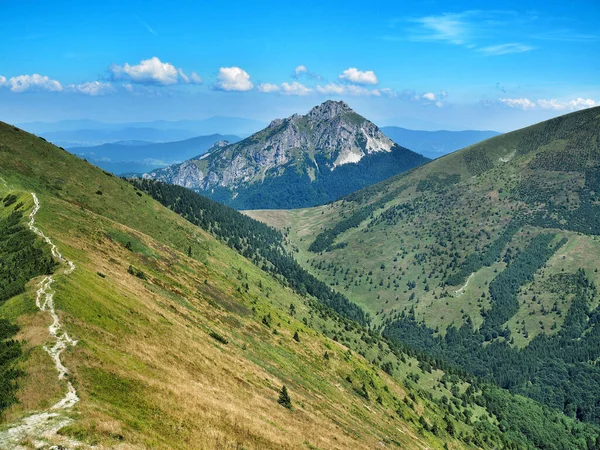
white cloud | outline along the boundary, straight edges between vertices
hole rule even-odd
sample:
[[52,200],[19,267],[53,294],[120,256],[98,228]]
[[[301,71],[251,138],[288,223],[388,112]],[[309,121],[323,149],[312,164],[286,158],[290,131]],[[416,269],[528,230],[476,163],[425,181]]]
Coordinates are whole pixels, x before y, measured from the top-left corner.
[[397,97],[397,93],[391,89],[387,88],[378,89],[379,92],[382,96],[390,98],[394,98]]
[[87,95],[94,96],[109,94],[115,92],[115,89],[112,84],[104,82],[97,81],[93,81],[75,85],[70,85],[69,89],[75,92]]
[[2,83],[8,86],[12,92],[19,93],[30,91],[44,91],[59,92],[63,90],[62,86],[58,81],[50,79],[49,77],[36,74],[31,75],[21,75],[13,77]]
[[538,100],[538,105],[543,109],[551,109],[558,110],[565,109],[565,104],[558,101],[559,100],[553,99],[547,100],[541,99],[543,100]]
[[567,101],[559,101],[555,99],[548,99],[550,100],[541,99],[537,101],[538,106],[543,109],[564,110],[575,110],[584,109],[596,106],[600,106],[600,102],[589,99],[578,98],[573,100]]
[[295,81],[291,83],[284,82],[281,84],[282,92],[288,95],[299,95],[301,96],[309,94],[314,91],[303,84]]
[[229,91],[250,91],[254,86],[250,79],[249,74],[239,67],[221,67],[219,71],[215,88],[220,90]]
[[280,86],[276,85],[277,84],[266,83],[262,83],[257,86],[257,90],[261,92],[266,93],[277,92],[281,90]]
[[434,93],[430,92],[423,94],[422,97],[423,99],[431,101],[435,101],[436,100],[436,96]]
[[182,69],[178,69],[178,73],[180,78],[184,83],[189,84],[202,84],[203,82],[202,78],[195,72],[192,72],[190,76],[188,76],[184,73]]
[[[420,42],[442,42],[460,46],[490,56],[527,52],[534,49],[534,47],[523,43],[504,43],[489,45],[490,40],[502,39],[506,35],[505,30],[517,26],[523,26],[524,22],[536,19],[527,15],[519,16],[506,11],[498,11],[469,10],[458,13],[448,13],[439,15],[425,16],[411,20],[417,25],[409,30],[409,40]],[[388,40],[395,40],[394,36],[387,36]]]
[[294,72],[296,76],[297,77],[304,73],[308,72],[308,71],[307,67],[303,65],[298,65],[300,66],[297,66]]
[[345,70],[340,74],[338,78],[343,81],[347,81],[352,83],[366,85],[374,85],[378,84],[378,79],[373,71],[360,71],[356,68],[349,68]]
[[330,83],[324,86],[318,85],[317,84],[316,88],[319,93],[326,94],[342,95],[346,92],[345,90],[345,86],[338,84],[332,83]]
[[303,77],[310,79],[316,79],[320,81],[321,77],[318,73],[310,71],[309,70],[305,65],[300,65],[296,67],[291,75],[292,78],[297,80]]
[[190,81],[188,81],[192,84],[202,84],[203,80],[202,79],[196,72],[192,72],[190,76]]
[[115,64],[111,65],[109,68],[113,80],[126,80],[132,83],[159,85],[172,85],[181,82],[195,84],[199,84],[203,81],[194,71],[189,78],[181,69],[176,67],[170,63],[162,63],[158,57],[154,57],[141,61],[140,64],[132,65],[126,63],[122,66]]
[[2,76],[0,76],[0,86],[3,86],[7,81],[6,77]]
[[126,62],[124,66],[113,64],[109,69],[112,73],[114,79],[128,79],[134,83],[168,85],[177,83],[179,75],[178,71],[171,63],[162,63],[156,56],[146,60],[142,60],[139,65],[130,65]]
[[526,110],[535,108],[536,104],[530,100],[526,98],[499,98],[498,100],[508,106],[512,108],[516,108]]
[[484,47],[476,49],[479,52],[488,55],[494,55],[492,56],[514,53],[520,53],[529,51],[534,49],[534,47],[518,43],[508,43],[504,44]]
[[474,14],[474,11],[466,11],[462,13],[446,14],[435,16],[426,16],[413,20],[422,27],[414,31],[410,38],[416,41],[445,41],[454,44],[460,45],[464,44],[469,40],[471,33],[471,27],[468,18]]
[[538,107],[542,109],[550,109],[558,111],[579,110],[597,106],[600,106],[600,101],[596,101],[591,99],[584,99],[580,97],[579,98],[571,100],[560,101],[556,99],[540,99],[536,101],[532,101],[526,98],[518,98],[514,99],[508,98],[500,98],[497,100],[511,107],[526,110],[533,109]]
[[256,88],[259,92],[268,93],[279,92],[286,95],[295,95],[302,96],[307,95],[313,92],[314,90],[297,81],[290,83],[284,82],[279,85],[270,83],[263,83],[259,84]]
[[572,109],[583,109],[592,107],[596,106],[600,106],[600,101],[595,101],[591,99],[589,99],[577,98],[577,99],[569,101],[568,104]]
[[381,89],[369,89],[361,86],[342,84],[330,83],[326,85],[317,85],[316,89],[318,93],[330,95],[342,95],[365,96],[374,96],[379,97],[383,94],[387,97],[391,97],[394,92],[387,88]]

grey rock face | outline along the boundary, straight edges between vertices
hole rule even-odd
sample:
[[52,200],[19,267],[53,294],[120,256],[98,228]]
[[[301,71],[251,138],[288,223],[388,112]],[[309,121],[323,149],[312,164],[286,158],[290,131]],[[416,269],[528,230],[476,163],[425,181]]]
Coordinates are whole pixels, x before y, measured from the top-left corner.
[[234,191],[241,186],[263,182],[266,177],[280,176],[288,170],[293,170],[299,174],[317,171],[324,170],[334,170],[341,165],[356,163],[367,155],[379,152],[390,152],[395,144],[381,132],[377,126],[356,113],[344,102],[328,101],[314,108],[306,115],[294,115],[288,118],[273,120],[268,127],[244,140],[232,145],[218,143],[203,157],[145,174],[145,178],[156,179],[190,188],[207,190],[216,187],[228,188]]

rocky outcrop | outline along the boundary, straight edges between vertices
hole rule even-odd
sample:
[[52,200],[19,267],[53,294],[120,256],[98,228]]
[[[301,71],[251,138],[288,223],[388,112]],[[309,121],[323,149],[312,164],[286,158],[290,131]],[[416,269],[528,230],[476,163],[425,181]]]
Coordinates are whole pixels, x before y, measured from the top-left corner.
[[400,149],[396,144],[382,133],[376,125],[356,113],[344,102],[327,101],[315,107],[305,115],[295,114],[285,119],[274,119],[267,128],[235,144],[215,146],[204,156],[143,175],[144,177],[163,181],[202,191],[229,190],[233,199],[244,190],[278,177],[308,177],[314,183],[327,172],[333,172],[344,166],[357,164],[367,157]]

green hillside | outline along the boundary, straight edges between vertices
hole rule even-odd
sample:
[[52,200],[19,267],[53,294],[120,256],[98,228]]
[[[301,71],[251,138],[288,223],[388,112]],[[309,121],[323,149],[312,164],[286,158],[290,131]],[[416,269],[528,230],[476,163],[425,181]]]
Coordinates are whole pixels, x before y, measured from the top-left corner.
[[[3,322],[3,373],[12,373],[18,384],[10,386],[2,403],[4,430],[0,435],[2,446],[36,446],[43,428],[12,441],[7,432],[35,413],[43,414],[66,394],[65,380],[58,380],[52,361],[41,346],[51,340],[47,329],[51,317],[36,308],[35,299],[40,279],[35,275],[53,270],[56,309],[67,333],[79,341],[61,356],[80,400],[72,409],[61,409],[48,426],[63,424],[56,434],[41,440],[58,444],[97,445],[147,448],[371,448],[380,442],[405,448],[442,447],[444,441],[454,442],[455,449],[464,445],[446,432],[447,423],[470,435],[474,427],[457,419],[446,419],[444,409],[418,387],[397,382],[409,374],[439,385],[443,372],[424,372],[414,359],[369,341],[367,331],[328,312],[312,308],[314,301],[297,294],[204,231],[182,219],[124,181],[114,177],[37,138],[2,123],[0,130],[1,217],[12,217],[11,226],[43,250],[39,257],[47,261],[47,246],[24,226],[34,204],[30,192],[37,192],[41,205],[35,223],[77,268],[68,275],[61,267],[33,266],[18,275],[29,280],[23,292],[3,298],[0,312]],[[292,411],[277,403],[281,386],[286,385],[292,400]],[[384,360],[395,367],[393,378],[372,363]],[[322,335],[325,328],[339,336],[339,343]],[[488,417],[481,407],[471,405],[476,416]],[[448,382],[438,388],[454,399]],[[3,248],[3,268],[11,253]],[[3,234],[13,232],[3,223]],[[435,433],[427,430],[436,423]]]
[[[235,240],[213,230],[214,235],[175,214],[132,185],[18,129],[0,123],[0,224],[3,240],[0,249],[1,268],[10,268],[15,289],[9,292],[1,279],[0,324],[2,385],[0,447],[44,448],[54,444],[66,448],[309,448],[536,448],[589,448],[599,433],[597,428],[577,423],[522,397],[512,396],[396,344],[390,345],[378,335],[324,307],[319,298],[299,295],[292,279],[259,267],[233,249]],[[48,353],[57,340],[49,335],[50,311],[56,311],[54,334],[68,344],[58,356],[66,374],[62,379]],[[205,208],[215,227],[224,229],[229,216],[218,209]],[[243,228],[238,238],[249,246],[251,229]],[[285,385],[292,405],[281,394]],[[33,192],[39,200],[40,209],[34,208]],[[33,233],[38,229],[49,241]],[[50,260],[51,244],[57,245]]]
[[598,202],[600,163],[600,108],[590,108],[481,142],[346,197],[341,201],[317,208],[288,211],[252,211],[247,214],[285,230],[290,248],[297,252],[297,260],[309,271],[370,312],[375,327],[390,339],[401,341],[481,377],[493,379],[498,385],[531,397],[582,421],[600,423],[600,370],[595,366],[600,353],[597,337],[599,258],[600,206]]

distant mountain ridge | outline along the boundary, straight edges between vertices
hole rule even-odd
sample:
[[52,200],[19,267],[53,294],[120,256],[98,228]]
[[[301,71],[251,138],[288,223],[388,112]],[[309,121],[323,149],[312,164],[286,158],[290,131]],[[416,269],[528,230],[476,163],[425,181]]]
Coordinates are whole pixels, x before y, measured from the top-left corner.
[[285,208],[312,206],[328,202],[426,162],[427,158],[398,145],[382,133],[376,125],[356,113],[344,102],[327,101],[303,115],[295,114],[285,119],[275,119],[268,127],[237,143],[223,147],[206,156],[145,174],[146,178],[155,179],[201,191],[207,196],[239,209]]
[[245,137],[265,127],[266,123],[258,120],[236,117],[217,116],[198,120],[178,120],[172,121],[160,120],[145,122],[110,123],[86,119],[78,120],[65,120],[51,123],[41,122],[33,122],[17,124],[23,129],[40,136],[57,145],[67,148],[87,146],[93,146],[120,141],[130,141],[141,140],[159,143],[178,141],[212,134],[233,135]]
[[201,156],[218,143],[230,143],[240,141],[239,137],[232,135],[213,134],[208,136],[201,136],[180,141],[161,143],[152,143],[133,141],[106,144],[90,147],[78,147],[67,150],[72,153],[91,162],[104,169],[118,175],[129,172],[140,173],[177,163],[193,157]]
[[500,134],[496,131],[484,130],[446,131],[448,130],[431,131],[413,130],[395,126],[387,126],[380,129],[391,139],[398,144],[411,149],[429,158],[434,159],[444,155]]

